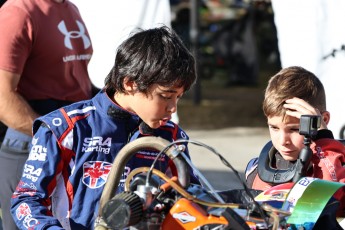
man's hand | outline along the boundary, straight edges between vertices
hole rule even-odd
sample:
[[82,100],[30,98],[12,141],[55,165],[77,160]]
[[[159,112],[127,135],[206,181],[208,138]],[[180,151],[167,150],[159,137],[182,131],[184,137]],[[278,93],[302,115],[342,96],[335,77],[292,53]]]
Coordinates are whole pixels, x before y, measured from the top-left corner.
[[39,115],[33,111],[33,110],[27,102],[21,95],[17,93],[16,89],[21,75],[2,70],[0,68],[0,120],[6,125],[11,128],[24,133],[31,136],[32,134],[32,126],[33,122]]

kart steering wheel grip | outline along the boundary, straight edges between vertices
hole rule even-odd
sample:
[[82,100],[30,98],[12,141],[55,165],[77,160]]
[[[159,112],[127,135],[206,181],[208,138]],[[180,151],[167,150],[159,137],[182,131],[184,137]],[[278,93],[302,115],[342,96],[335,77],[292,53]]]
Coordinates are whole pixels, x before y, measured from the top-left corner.
[[[113,197],[114,197],[116,192],[125,166],[128,162],[138,151],[148,149],[153,149],[159,151],[163,151],[170,143],[170,142],[160,137],[146,136],[137,139],[129,143],[122,148],[119,152],[114,160],[105,185],[100,199],[99,210],[98,216],[100,217],[103,209],[106,203]],[[173,148],[169,148],[165,153],[174,163],[177,171],[178,176],[178,180],[181,186],[185,188],[189,186],[190,182],[190,178],[189,169],[187,163],[184,159],[180,154],[176,156],[173,151]]]

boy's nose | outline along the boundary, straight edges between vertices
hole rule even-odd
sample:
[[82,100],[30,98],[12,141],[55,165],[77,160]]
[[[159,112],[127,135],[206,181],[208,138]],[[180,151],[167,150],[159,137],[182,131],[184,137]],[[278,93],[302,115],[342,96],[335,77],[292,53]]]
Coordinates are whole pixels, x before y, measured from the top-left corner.
[[177,100],[173,100],[170,104],[169,102],[168,108],[167,108],[169,112],[173,113],[177,111]]
[[289,135],[284,132],[283,131],[280,135],[280,144],[282,145],[286,145],[290,143],[290,140]]

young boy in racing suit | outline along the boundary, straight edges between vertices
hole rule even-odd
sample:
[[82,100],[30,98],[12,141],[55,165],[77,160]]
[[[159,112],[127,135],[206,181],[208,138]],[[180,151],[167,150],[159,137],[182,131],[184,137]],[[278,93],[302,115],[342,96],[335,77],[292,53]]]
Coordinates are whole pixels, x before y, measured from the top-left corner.
[[283,69],[270,79],[266,89],[263,104],[263,110],[267,120],[271,141],[264,148],[260,157],[252,159],[248,164],[246,170],[246,180],[249,187],[258,190],[266,190],[275,185],[287,182],[282,180],[282,178],[291,178],[286,174],[290,172],[287,170],[279,175],[269,175],[276,171],[269,172],[265,170],[264,164],[268,161],[271,168],[279,170],[283,170],[291,168],[295,164],[304,145],[304,136],[299,134],[300,119],[301,115],[321,115],[321,125],[312,141],[311,146],[313,153],[310,164],[307,169],[306,176],[341,182],[345,182],[345,147],[341,142],[334,140],[332,132],[326,128],[330,120],[330,114],[326,109],[326,98],[324,88],[319,79],[312,73],[301,67],[294,66]]
[[[98,210],[98,204],[113,161],[122,147],[135,137],[146,135],[160,136],[170,141],[182,138],[188,139],[186,133],[169,119],[176,110],[177,102],[196,80],[195,61],[192,55],[185,47],[177,35],[166,27],[161,27],[142,31],[136,33],[122,43],[118,49],[114,66],[105,80],[105,86],[103,90],[90,100],[82,101],[62,108],[37,119],[34,123],[33,130],[34,135],[30,154],[23,171],[22,177],[12,198],[12,207],[11,211],[16,224],[22,229],[93,229],[94,223]],[[123,191],[123,182],[130,171],[137,167],[150,166],[153,160],[151,155],[145,156],[145,152],[139,152],[132,164],[127,164],[119,188]],[[166,170],[170,162],[166,158],[160,163]]]
[[[296,170],[291,170],[295,165],[301,151],[304,147],[304,136],[299,134],[300,124],[300,119],[302,115],[316,115],[321,116],[321,124],[317,132],[316,136],[312,138],[310,146],[312,153],[310,164],[306,167],[305,176],[338,182],[345,182],[345,147],[341,142],[334,140],[332,132],[326,128],[330,120],[330,114],[326,109],[326,99],[324,87],[319,79],[312,73],[301,67],[293,66],[281,70],[269,80],[265,93],[263,104],[263,110],[267,120],[271,141],[265,145],[259,157],[251,160],[248,164],[245,172],[247,185],[251,188],[257,190],[266,190],[276,185],[293,181]],[[339,229],[338,223],[333,220],[334,215],[340,216],[344,216],[345,199],[343,190],[339,190],[334,194],[334,198],[340,202],[336,212],[331,206],[322,213],[318,219],[323,219],[319,224],[320,229]]]

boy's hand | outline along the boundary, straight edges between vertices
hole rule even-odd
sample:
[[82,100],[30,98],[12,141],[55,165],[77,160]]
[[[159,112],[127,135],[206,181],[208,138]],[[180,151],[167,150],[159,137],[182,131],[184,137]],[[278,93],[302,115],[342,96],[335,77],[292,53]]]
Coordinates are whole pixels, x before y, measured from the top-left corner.
[[[284,106],[285,109],[286,107],[286,114],[293,117],[300,119],[302,115],[317,115],[321,116],[321,125],[319,129],[327,129],[327,125],[323,116],[320,111],[316,108],[315,108],[305,101],[299,98],[294,97],[294,98],[286,100]],[[323,113],[327,112],[328,113],[327,111],[323,111]]]

